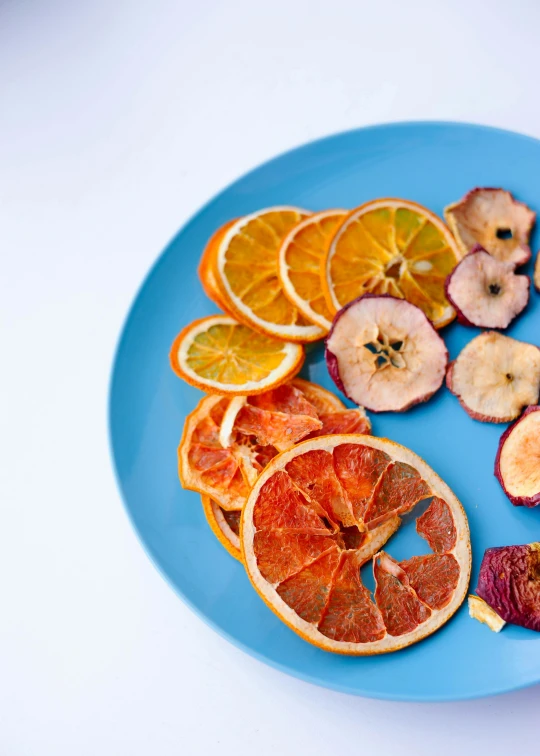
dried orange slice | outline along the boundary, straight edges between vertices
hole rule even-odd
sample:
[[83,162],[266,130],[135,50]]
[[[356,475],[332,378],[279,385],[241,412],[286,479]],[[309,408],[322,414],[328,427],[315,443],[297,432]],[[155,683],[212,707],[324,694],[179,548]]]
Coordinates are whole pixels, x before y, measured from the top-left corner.
[[303,348],[298,344],[284,342],[253,330],[228,316],[218,315],[196,320],[181,331],[173,342],[170,354],[171,367],[177,375],[189,383],[207,392],[233,395],[262,393],[287,381],[299,371],[304,359]]
[[[370,655],[398,650],[430,635],[451,617],[466,597],[471,565],[470,537],[465,511],[451,490],[422,459],[406,448],[388,440],[359,435],[335,435],[304,441],[273,459],[257,479],[244,508],[240,528],[242,551],[248,575],[257,592],[282,621],[306,640],[327,651],[357,655]],[[417,531],[434,551],[399,562],[380,550],[399,526],[401,514],[411,511],[420,500],[433,500],[417,522]],[[372,558],[376,589],[373,597],[361,580],[360,567]]]
[[219,294],[219,291],[212,266],[212,261],[216,250],[228,229],[234,224],[235,220],[232,220],[221,226],[212,236],[208,242],[202,254],[198,269],[198,273],[203,289],[208,297],[223,310],[227,310],[226,306]]
[[240,511],[228,511],[222,508],[208,496],[201,496],[202,500],[203,510],[207,520],[214,534],[222,545],[228,552],[232,556],[242,563],[239,535],[240,515]]
[[282,243],[279,254],[279,276],[284,292],[289,299],[308,320],[319,326],[327,333],[331,326],[333,314],[326,302],[322,286],[323,262],[335,232],[349,212],[342,210],[328,210],[313,215],[303,220],[291,230]]
[[325,259],[324,289],[328,305],[334,314],[345,305],[365,293],[388,294],[405,299],[421,308],[437,328],[447,325],[456,315],[445,294],[445,280],[461,258],[461,254],[451,233],[442,220],[428,209],[414,202],[398,199],[379,199],[367,203],[352,211],[337,231]]
[[257,212],[235,221],[225,234],[212,255],[211,265],[219,291],[219,296],[228,311],[244,323],[263,333],[282,339],[297,342],[310,342],[321,338],[325,331],[308,321],[289,300],[283,292],[278,274],[279,251],[283,240],[294,226],[311,213],[292,207],[274,207]]

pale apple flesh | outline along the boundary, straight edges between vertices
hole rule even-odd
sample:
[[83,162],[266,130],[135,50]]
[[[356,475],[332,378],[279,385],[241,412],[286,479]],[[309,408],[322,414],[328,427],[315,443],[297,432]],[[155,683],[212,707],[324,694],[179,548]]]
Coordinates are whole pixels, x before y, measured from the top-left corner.
[[391,411],[403,411],[430,398],[442,385],[447,364],[448,355],[444,342],[421,309],[405,300],[386,295],[366,294],[347,305],[337,314],[326,342],[326,360],[330,375],[338,387],[348,398],[374,412]]
[[447,375],[447,386],[459,399],[462,406],[472,418],[485,422],[503,423],[515,420],[527,406],[537,404],[540,392],[540,350],[537,346],[510,338],[494,331],[487,331],[471,340],[449,367]]
[[464,256],[478,244],[499,260],[518,266],[527,262],[531,256],[529,237],[537,215],[523,203],[514,199],[510,192],[499,188],[476,188],[467,193],[461,200],[445,208],[444,212],[445,218]]

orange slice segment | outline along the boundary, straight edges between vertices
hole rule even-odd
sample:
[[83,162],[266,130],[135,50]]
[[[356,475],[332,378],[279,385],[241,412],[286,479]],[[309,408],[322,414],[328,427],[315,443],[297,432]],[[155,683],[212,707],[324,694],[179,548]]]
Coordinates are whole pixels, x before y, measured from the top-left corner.
[[203,510],[209,525],[216,537],[229,554],[242,563],[239,535],[240,515],[240,511],[228,511],[223,509],[214,501],[210,497],[203,495],[202,500]]
[[284,239],[295,225],[310,214],[306,211],[291,207],[274,207],[251,214],[234,222],[224,235],[212,257],[211,265],[219,291],[219,295],[228,311],[232,313],[242,322],[263,333],[282,339],[297,342],[315,341],[323,336],[325,331],[307,320],[284,294],[279,278],[279,250]]
[[322,279],[324,274],[323,262],[335,232],[348,214],[346,210],[328,210],[308,217],[295,226],[284,239],[279,252],[279,275],[282,287],[287,297],[309,321],[319,326],[327,333],[332,325],[333,313],[327,304],[323,291]]
[[[433,633],[452,616],[466,596],[471,566],[470,538],[465,512],[454,494],[423,460],[406,448],[388,440],[358,435],[335,435],[304,441],[272,459],[252,488],[241,517],[240,536],[244,561],[250,580],[261,597],[282,621],[306,640],[327,651],[358,655],[383,653],[403,648]],[[399,512],[409,511],[421,497],[439,502],[427,517],[419,518],[422,535],[430,542],[432,525],[437,548],[450,547],[442,553],[416,556],[401,563],[380,550],[400,525]],[[372,558],[376,587],[374,595],[364,586],[359,568]],[[443,544],[440,535],[441,521],[449,516],[456,536]],[[370,531],[358,512],[375,513],[380,522]]]
[[445,296],[445,279],[460,259],[461,255],[452,234],[441,219],[425,207],[410,201],[398,199],[381,199],[366,203],[350,213],[336,232],[325,259],[323,285],[328,306],[333,314],[345,305],[365,293],[388,294],[405,299],[421,308],[438,329],[454,319],[455,313]]
[[262,393],[287,381],[299,371],[304,359],[304,352],[299,344],[287,343],[253,330],[225,315],[207,317],[193,322],[180,332],[173,343],[170,354],[171,366],[175,373],[189,383],[209,393],[244,395]]

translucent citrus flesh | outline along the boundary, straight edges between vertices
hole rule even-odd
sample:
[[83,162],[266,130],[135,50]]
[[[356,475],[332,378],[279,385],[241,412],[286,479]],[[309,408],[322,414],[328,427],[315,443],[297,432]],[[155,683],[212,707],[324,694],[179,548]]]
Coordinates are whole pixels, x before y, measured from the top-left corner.
[[322,335],[315,330],[313,324],[306,319],[284,294],[279,277],[279,250],[284,239],[294,226],[308,215],[296,209],[277,209],[263,212],[243,222],[232,236],[227,235],[220,248],[220,252],[214,264],[214,273],[221,284],[220,291],[226,302],[237,314],[256,328],[267,328],[270,333],[280,333],[280,325],[293,327],[283,337],[296,333],[299,337],[306,336],[306,340],[314,340]]
[[240,324],[234,325],[216,324],[196,336],[189,348],[186,361],[190,369],[205,379],[216,382],[240,386],[253,381],[262,381],[278,368],[285,358],[284,345],[275,339],[260,333]]
[[186,421],[186,431],[179,447],[181,478],[184,486],[213,498],[216,503],[229,511],[241,509],[255,478],[277,454],[285,438],[292,445],[303,438],[342,432],[370,432],[370,423],[362,409],[346,410],[340,401],[328,391],[307,381],[296,379],[275,389],[247,398],[235,418],[232,430],[230,444],[224,446],[220,439],[221,426],[231,401],[228,397],[205,397]]
[[281,275],[286,275],[294,297],[294,302],[309,320],[328,329],[331,324],[333,314],[326,301],[322,288],[323,262],[334,234],[346,215],[345,210],[330,214],[318,214],[300,225],[297,231],[292,233],[282,252],[284,271]]
[[326,270],[328,303],[333,312],[364,293],[388,294],[405,299],[421,308],[433,323],[442,324],[452,319],[453,314],[445,295],[444,285],[447,276],[458,262],[458,255],[450,234],[432,214],[418,206],[403,204],[399,206],[380,207],[370,210],[368,206],[343,224],[343,230],[338,232],[327,257]]
[[[258,570],[285,603],[303,620],[310,623],[324,636],[336,641],[363,643],[378,641],[388,635],[399,637],[412,633],[436,612],[449,604],[457,587],[461,568],[451,551],[456,545],[452,512],[444,500],[435,496],[427,511],[416,521],[419,533],[446,551],[411,558],[399,564],[382,552],[373,559],[377,590],[373,597],[363,584],[359,569],[366,560],[365,543],[383,516],[385,522],[413,508],[417,501],[433,497],[430,487],[412,466],[394,460],[384,452],[355,443],[337,445],[332,451],[319,450],[300,452],[262,484],[252,511],[254,532],[252,546]],[[363,526],[366,532],[360,532],[351,540],[351,521]]]

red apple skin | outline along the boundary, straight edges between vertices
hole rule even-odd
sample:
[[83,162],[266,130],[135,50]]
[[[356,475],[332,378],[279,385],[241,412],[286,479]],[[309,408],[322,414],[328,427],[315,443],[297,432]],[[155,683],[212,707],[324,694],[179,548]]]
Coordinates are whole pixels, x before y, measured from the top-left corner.
[[538,571],[540,560],[534,544],[490,548],[486,550],[481,564],[476,592],[502,619],[509,623],[525,627],[535,631],[540,631],[540,616],[534,596],[536,590],[540,595],[540,582]]
[[[391,294],[373,294],[367,293],[358,297],[345,305],[342,309],[338,311],[334,317],[331,329],[325,339],[325,356],[328,372],[337,387],[348,399],[356,404],[356,400],[348,394],[340,377],[337,356],[329,350],[328,343],[336,324],[341,317],[349,308],[357,303],[362,299],[375,298],[385,298],[396,299]],[[416,405],[427,402],[439,389],[440,385],[432,392],[417,398],[398,410],[391,410],[397,412],[404,412]],[[377,410],[372,408],[367,404],[361,405],[367,410],[376,414],[380,413],[387,410]],[[441,341],[443,340],[429,319],[425,317]],[[448,361],[448,350],[446,350],[446,357]]]
[[503,447],[506,440],[510,435],[515,427],[526,417],[533,412],[540,411],[540,405],[532,405],[527,408],[522,415],[505,430],[500,439],[495,461],[494,470],[494,474],[507,497],[514,506],[524,506],[528,508],[532,508],[540,505],[540,491],[529,497],[511,495],[505,486],[503,477],[500,466],[500,459]]

